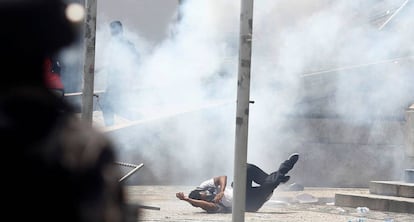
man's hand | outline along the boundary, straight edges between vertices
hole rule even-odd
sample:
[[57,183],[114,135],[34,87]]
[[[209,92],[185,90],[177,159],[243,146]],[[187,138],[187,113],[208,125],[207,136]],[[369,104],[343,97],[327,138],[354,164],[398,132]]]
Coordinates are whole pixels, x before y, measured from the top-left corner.
[[176,192],[176,197],[181,200],[183,200],[191,204],[191,205],[195,207],[199,207],[207,211],[208,212],[215,212],[219,209],[217,205],[214,203],[203,200],[198,200],[189,198],[185,196],[183,192],[178,192],[177,194]]
[[224,196],[224,192],[219,192],[221,193],[218,193],[212,201],[215,203],[219,203],[223,196]]
[[183,192],[178,192],[177,194],[176,192],[176,197],[181,200],[187,200],[187,198],[184,194]]

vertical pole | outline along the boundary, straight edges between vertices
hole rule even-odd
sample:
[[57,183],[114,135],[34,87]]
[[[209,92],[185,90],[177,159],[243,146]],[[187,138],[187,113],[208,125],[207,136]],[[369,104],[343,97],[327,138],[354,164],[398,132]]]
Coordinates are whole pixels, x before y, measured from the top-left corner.
[[[406,121],[405,132],[405,140],[406,154],[409,160],[414,160],[414,105],[412,105],[413,108],[410,107],[410,109],[406,110],[406,114],[405,117]],[[414,162],[412,162],[410,167],[414,167]]]
[[235,148],[234,171],[233,209],[232,214],[232,222],[243,222],[245,214],[246,186],[246,179],[248,130],[249,105],[250,101],[249,94],[250,96],[250,79],[251,57],[252,32],[253,28],[253,0],[242,0],[241,3],[240,29],[239,50],[239,61],[237,89],[237,102],[236,119]]
[[86,12],[85,29],[84,31],[85,35],[85,54],[83,86],[82,103],[82,119],[86,121],[87,123],[92,124],[93,104],[94,79],[94,75],[95,49],[96,22],[97,6],[97,0],[86,0],[85,3]]

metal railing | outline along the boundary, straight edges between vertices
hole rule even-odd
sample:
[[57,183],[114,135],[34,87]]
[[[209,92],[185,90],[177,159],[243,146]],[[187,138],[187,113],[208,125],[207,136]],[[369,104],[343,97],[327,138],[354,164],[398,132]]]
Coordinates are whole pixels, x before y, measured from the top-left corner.
[[133,174],[145,165],[142,163],[138,165],[133,164],[129,163],[119,162],[114,162],[119,165],[128,167],[133,168],[133,169],[128,172],[128,173],[121,178],[119,179],[119,183],[120,182],[127,178]]

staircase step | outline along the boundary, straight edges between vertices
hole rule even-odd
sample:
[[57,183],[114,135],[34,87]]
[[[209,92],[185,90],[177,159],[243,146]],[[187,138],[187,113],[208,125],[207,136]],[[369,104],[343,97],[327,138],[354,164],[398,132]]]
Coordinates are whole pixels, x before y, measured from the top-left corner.
[[355,194],[335,193],[335,206],[350,207],[354,208],[359,207],[367,207],[372,210],[383,211],[395,212],[402,213],[414,213],[414,198],[400,197],[379,195],[375,194]]
[[371,181],[369,186],[369,190],[371,194],[373,194],[391,196],[401,197],[414,198],[414,183],[408,183],[401,181]]

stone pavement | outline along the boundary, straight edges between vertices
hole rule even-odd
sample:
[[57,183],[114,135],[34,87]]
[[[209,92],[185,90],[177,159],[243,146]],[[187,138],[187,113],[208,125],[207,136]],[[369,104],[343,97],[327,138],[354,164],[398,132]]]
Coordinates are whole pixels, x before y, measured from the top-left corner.
[[[396,222],[414,222],[414,214],[386,212],[369,210],[366,214],[362,215],[357,212],[356,208],[337,207],[334,203],[335,192],[346,193],[366,193],[369,189],[339,188],[306,188],[302,191],[288,191],[287,187],[279,186],[272,197],[258,212],[250,213],[245,213],[245,222],[256,221],[311,222],[327,221],[332,222],[348,222],[352,221],[367,222],[381,221]],[[232,214],[210,214],[206,213],[200,208],[193,207],[186,202],[178,200],[174,194],[181,191],[186,194],[195,187],[187,186],[125,186],[128,196],[129,202],[151,207],[159,207],[159,210],[149,209],[142,209],[139,221],[172,221],[176,222],[185,221],[202,221],[223,222],[232,221]]]

